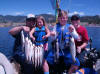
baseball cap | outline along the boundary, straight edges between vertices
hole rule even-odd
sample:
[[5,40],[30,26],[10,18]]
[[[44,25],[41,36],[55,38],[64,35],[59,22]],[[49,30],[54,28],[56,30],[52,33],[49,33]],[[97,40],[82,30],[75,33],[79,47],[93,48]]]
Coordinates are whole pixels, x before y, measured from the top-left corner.
[[29,14],[28,13],[27,18],[35,18],[35,15],[33,14]]
[[34,21],[35,19],[35,15],[33,14],[28,14],[26,20],[27,21]]
[[73,15],[72,14],[71,21],[76,20],[74,21],[80,20],[80,16],[77,14]]

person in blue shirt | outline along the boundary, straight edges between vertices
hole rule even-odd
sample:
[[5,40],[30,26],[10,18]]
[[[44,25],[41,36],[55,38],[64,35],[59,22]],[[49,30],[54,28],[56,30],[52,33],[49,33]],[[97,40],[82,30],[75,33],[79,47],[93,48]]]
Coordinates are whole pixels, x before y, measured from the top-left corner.
[[[58,22],[54,28],[52,32],[51,30],[51,35],[58,39],[59,47],[59,58],[62,57],[64,58],[64,64],[65,62],[66,66],[71,65],[70,69],[68,70],[68,74],[71,74],[77,70],[80,65],[80,63],[78,59],[76,57],[76,62],[73,61],[70,53],[69,44],[69,37],[70,39],[69,29],[68,29],[70,25],[71,24],[67,24],[68,17],[68,13],[66,11],[62,10],[60,12],[59,10],[58,17]],[[55,61],[54,60],[54,54],[53,50],[55,49],[52,49],[49,53],[46,59],[48,63],[48,64],[53,65],[54,65]],[[46,70],[50,71],[49,70],[49,68],[47,64]]]
[[48,44],[47,40],[50,35],[50,32],[48,28],[44,18],[42,16],[38,16],[36,19],[36,26],[33,28],[32,29],[30,32],[30,37],[31,37],[34,42],[35,40],[35,45],[38,46],[43,45],[44,46],[44,50],[48,50]]

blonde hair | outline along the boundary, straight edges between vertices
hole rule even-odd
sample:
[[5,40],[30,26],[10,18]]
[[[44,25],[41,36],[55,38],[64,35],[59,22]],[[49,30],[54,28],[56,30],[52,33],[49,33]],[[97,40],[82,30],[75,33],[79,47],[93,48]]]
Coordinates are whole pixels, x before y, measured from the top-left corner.
[[68,12],[63,10],[59,10],[58,13],[58,17],[64,16],[68,16]]
[[43,21],[43,25],[47,27],[46,21],[45,20],[43,16],[37,16],[36,19],[36,27],[37,25],[37,20],[40,19]]

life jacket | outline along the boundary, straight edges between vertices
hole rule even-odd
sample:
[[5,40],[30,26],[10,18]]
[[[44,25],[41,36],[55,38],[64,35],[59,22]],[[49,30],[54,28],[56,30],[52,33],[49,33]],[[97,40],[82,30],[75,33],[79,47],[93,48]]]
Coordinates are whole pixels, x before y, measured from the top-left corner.
[[46,35],[45,29],[44,25],[41,29],[37,27],[36,26],[35,31],[33,35],[35,38],[35,45],[39,45],[44,44],[47,42],[47,39],[42,39],[42,37]]
[[[58,23],[56,26],[57,37],[58,39],[59,44],[64,44],[63,46],[65,46],[66,43],[69,43],[69,38],[70,36],[68,28],[70,24],[66,24],[65,26],[62,26]],[[62,46],[63,45],[61,45],[61,46]]]

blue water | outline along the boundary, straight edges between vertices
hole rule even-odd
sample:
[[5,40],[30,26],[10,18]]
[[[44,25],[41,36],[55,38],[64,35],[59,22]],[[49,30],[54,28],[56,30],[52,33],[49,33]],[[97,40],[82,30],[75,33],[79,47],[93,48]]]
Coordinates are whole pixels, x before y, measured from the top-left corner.
[[[12,51],[14,43],[14,38],[11,36],[10,35],[8,32],[11,28],[9,27],[2,27],[4,28],[0,28],[0,52],[4,53],[7,57],[11,56],[13,52]],[[93,44],[92,44],[95,49],[96,47],[98,51],[100,48],[100,27],[86,27],[88,31],[89,37],[91,37],[93,41]]]
[[14,43],[14,39],[8,32],[10,28],[6,27],[2,27],[1,29],[0,27],[0,52],[4,53],[7,57],[11,56],[12,55],[12,51]]
[[95,48],[97,48],[97,50],[100,50],[100,27],[85,27],[87,28],[89,37],[93,38],[92,39],[92,46]]

